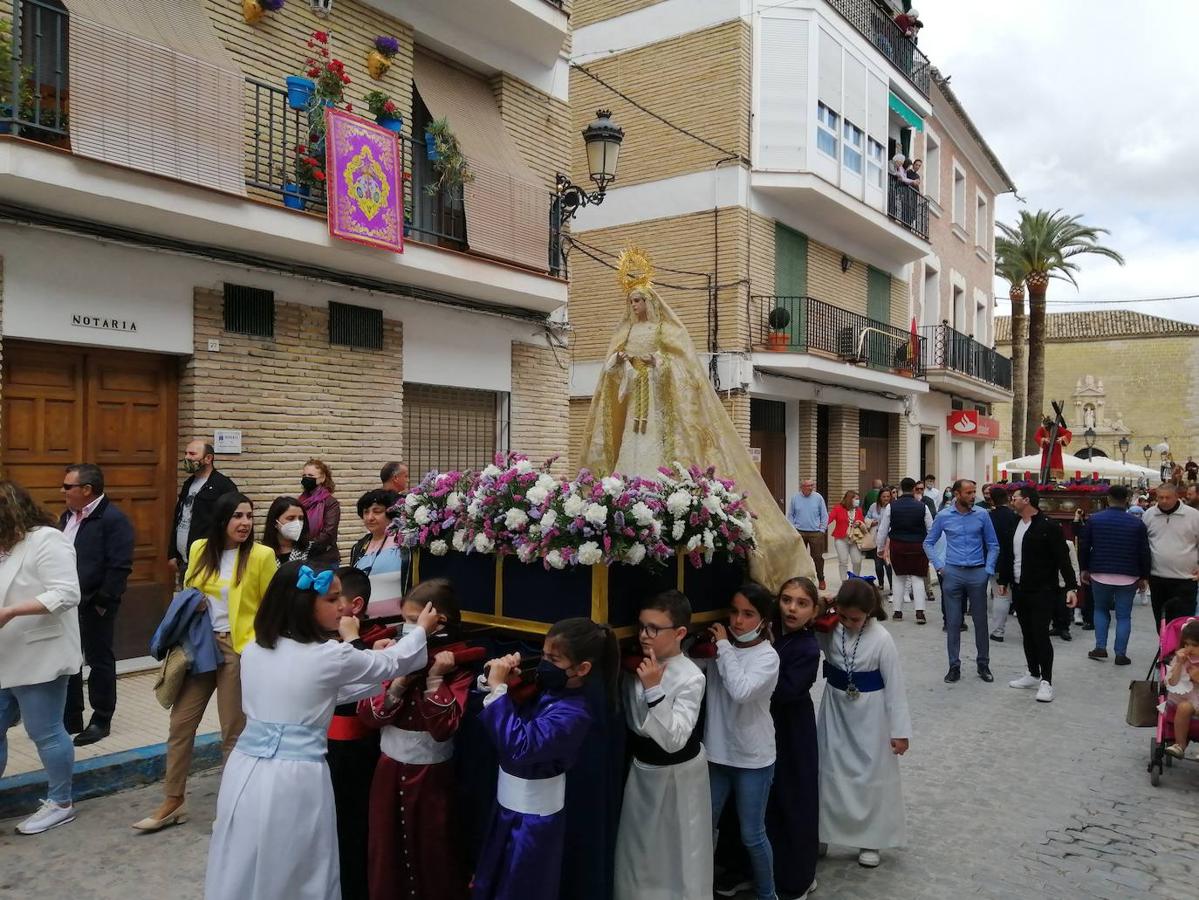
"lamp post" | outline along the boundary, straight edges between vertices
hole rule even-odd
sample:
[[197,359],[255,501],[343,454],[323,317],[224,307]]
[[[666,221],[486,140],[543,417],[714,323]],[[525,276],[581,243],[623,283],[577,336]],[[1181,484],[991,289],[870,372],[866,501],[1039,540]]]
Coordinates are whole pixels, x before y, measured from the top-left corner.
[[597,189],[590,193],[572,183],[568,176],[557,173],[554,205],[560,224],[574,217],[580,207],[602,203],[608,186],[615,181],[620,150],[625,132],[611,118],[611,111],[601,108],[596,114],[596,118],[583,130],[582,135],[585,143],[589,174]]
[[1127,436],[1123,436],[1118,443],[1118,446],[1122,456],[1122,463],[1127,464],[1127,455],[1129,448],[1130,450],[1131,442]]
[[1084,441],[1088,451],[1092,451],[1096,440],[1096,432],[1092,427],[1088,427],[1084,432]]
[[1142,449],[1146,464],[1147,465],[1151,462],[1153,453],[1153,449],[1151,445],[1146,444]]

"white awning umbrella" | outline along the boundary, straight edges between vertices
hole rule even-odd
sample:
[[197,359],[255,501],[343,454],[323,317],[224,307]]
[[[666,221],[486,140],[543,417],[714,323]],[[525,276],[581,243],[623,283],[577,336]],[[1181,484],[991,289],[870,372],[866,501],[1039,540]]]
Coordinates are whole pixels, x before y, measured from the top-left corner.
[[[1137,479],[1144,478],[1154,480],[1160,477],[1160,471],[1128,463],[1124,463],[1105,457],[1095,457],[1091,459],[1083,459],[1070,454],[1063,454],[1063,468],[1068,479],[1077,471],[1086,477],[1096,472],[1102,477],[1113,478]],[[1039,453],[1001,463],[999,468],[1008,472],[1009,479],[1014,480],[1022,477],[1024,472],[1031,472],[1035,476],[1039,473],[1041,458]]]

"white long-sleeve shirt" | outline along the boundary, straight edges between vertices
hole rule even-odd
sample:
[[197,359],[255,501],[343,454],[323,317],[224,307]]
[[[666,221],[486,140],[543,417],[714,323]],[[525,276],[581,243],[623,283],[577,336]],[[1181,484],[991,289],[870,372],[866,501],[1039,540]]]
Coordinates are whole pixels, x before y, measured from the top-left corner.
[[776,755],[774,723],[770,711],[770,699],[778,680],[780,664],[778,654],[768,641],[743,649],[735,647],[727,639],[717,642],[717,658],[707,664],[707,698],[704,745],[710,762],[741,768],[756,769],[774,764]]
[[629,728],[636,733],[651,739],[667,753],[677,753],[686,745],[696,727],[702,706],[706,683],[703,672],[690,658],[680,655],[658,661],[664,668],[661,684],[646,690],[636,674],[625,674],[624,679],[626,718]]
[[[890,514],[891,506],[889,505],[879,512],[878,527],[876,535],[876,546],[880,549],[884,548],[890,532]],[[931,528],[933,523],[933,515],[925,506],[925,525],[926,529]]]

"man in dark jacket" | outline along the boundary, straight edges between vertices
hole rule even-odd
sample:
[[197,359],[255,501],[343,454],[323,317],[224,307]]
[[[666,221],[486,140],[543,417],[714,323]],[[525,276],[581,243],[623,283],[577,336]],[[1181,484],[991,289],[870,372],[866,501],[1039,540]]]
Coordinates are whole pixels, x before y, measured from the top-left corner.
[[1033,487],[1019,487],[1012,494],[1012,507],[1020,518],[1011,540],[1001,543],[997,571],[998,591],[1003,595],[1010,587],[1014,597],[1016,613],[1020,624],[1028,670],[1026,675],[1009,682],[1010,687],[1024,689],[1037,688],[1036,701],[1049,703],[1055,698],[1052,682],[1053,649],[1049,634],[1050,622],[1060,585],[1059,578],[1066,584],[1069,606],[1077,604],[1077,582],[1062,527],[1039,510],[1039,492]]
[[69,732],[76,733],[75,746],[90,745],[108,736],[117,698],[115,657],[113,647],[116,614],[132,568],[134,537],[132,525],[126,515],[105,496],[103,472],[93,463],[67,466],[61,488],[68,509],[60,516],[59,527],[74,545],[80,590],[79,625],[84,660],[89,667],[88,697],[92,710],[91,722],[83,728],[83,687],[82,672],[71,676],[64,719]]
[[[1020,521],[1019,516],[1010,508],[1008,489],[1002,485],[993,485],[990,489],[990,499],[992,507],[989,513],[1001,547],[1010,542]],[[1006,624],[1011,605],[1010,595],[1000,595],[997,590],[997,578],[992,578],[990,586],[990,639],[999,643],[1004,641]]]
[[215,451],[212,445],[195,439],[186,448],[183,467],[190,475],[183,483],[176,505],[168,545],[168,558],[171,568],[179,572],[186,571],[191,544],[206,533],[211,523],[215,504],[220,495],[237,491],[236,483],[214,468]]
[[1094,602],[1095,647],[1087,655],[1093,660],[1107,659],[1107,637],[1111,615],[1114,609],[1116,623],[1114,647],[1116,665],[1130,665],[1127,649],[1131,630],[1131,613],[1137,590],[1143,590],[1150,575],[1152,562],[1147,528],[1141,520],[1127,514],[1131,491],[1123,485],[1113,485],[1108,491],[1108,507],[1092,516],[1081,530],[1077,546],[1082,582],[1089,586]]

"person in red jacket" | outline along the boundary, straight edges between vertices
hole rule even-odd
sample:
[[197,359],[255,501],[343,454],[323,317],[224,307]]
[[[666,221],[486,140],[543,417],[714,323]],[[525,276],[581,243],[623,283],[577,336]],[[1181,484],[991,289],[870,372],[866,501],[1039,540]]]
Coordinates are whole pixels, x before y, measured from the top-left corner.
[[830,510],[829,522],[833,527],[832,534],[837,555],[840,575],[842,583],[847,579],[847,571],[860,572],[863,559],[860,544],[867,532],[858,492],[851,490],[846,492],[841,502]]

